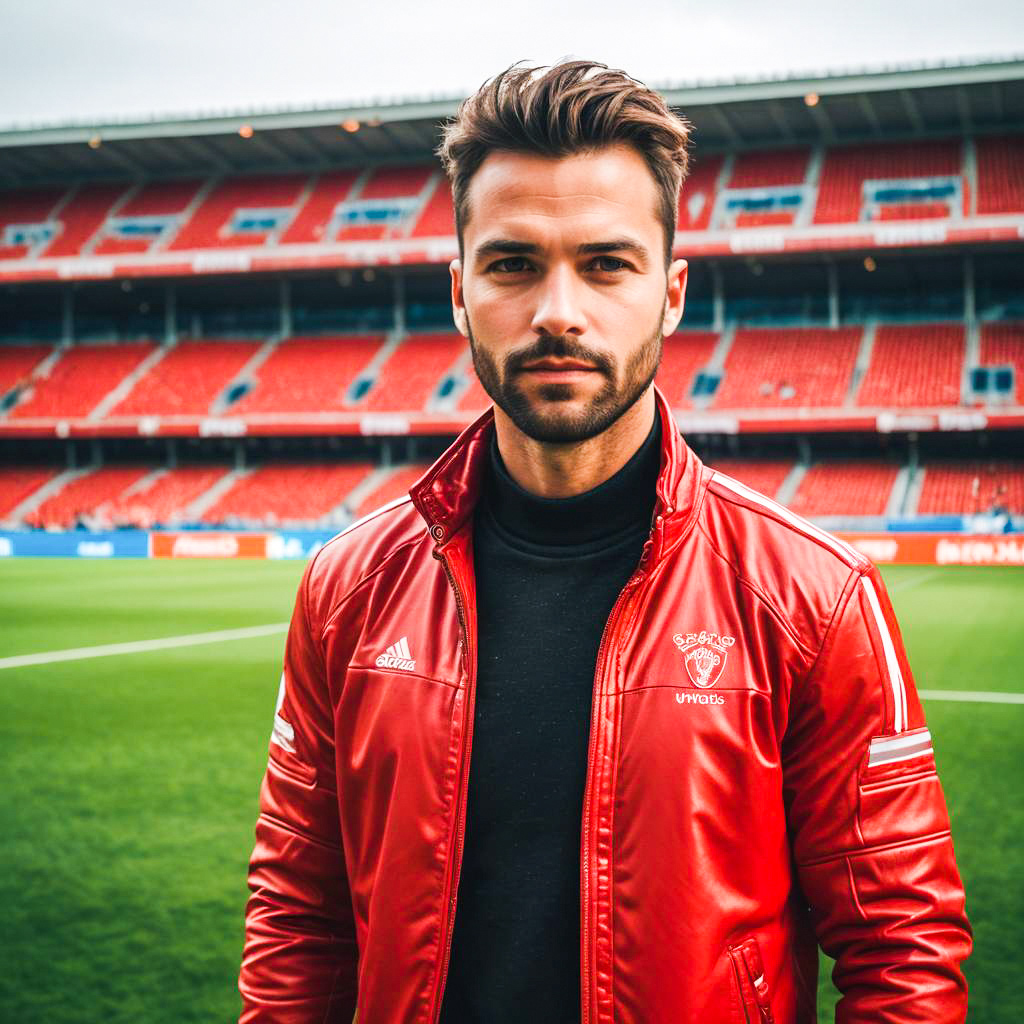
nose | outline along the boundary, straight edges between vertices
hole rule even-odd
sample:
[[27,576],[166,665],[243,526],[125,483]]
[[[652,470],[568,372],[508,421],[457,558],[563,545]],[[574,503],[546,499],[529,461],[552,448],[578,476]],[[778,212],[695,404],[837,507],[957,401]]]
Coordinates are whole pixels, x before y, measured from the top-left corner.
[[536,292],[537,304],[531,325],[532,329],[539,335],[547,334],[558,337],[570,334],[580,336],[587,330],[587,322],[583,307],[583,284],[570,266],[556,267],[551,268],[544,276]]

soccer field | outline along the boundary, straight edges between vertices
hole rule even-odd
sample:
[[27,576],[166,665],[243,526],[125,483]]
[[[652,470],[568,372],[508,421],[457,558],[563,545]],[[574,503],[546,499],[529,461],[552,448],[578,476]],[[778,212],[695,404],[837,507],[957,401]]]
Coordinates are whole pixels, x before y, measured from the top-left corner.
[[[236,981],[242,940],[246,872],[283,648],[283,632],[70,660],[10,665],[17,656],[285,623],[303,565],[291,562],[23,560],[0,561],[0,767],[3,779],[0,902],[5,915],[0,937],[0,1021],[48,1024],[176,1024],[232,1021],[240,1010]],[[1016,975],[1024,942],[1024,785],[1024,704],[930,699],[925,704],[948,802],[977,945],[966,970],[971,987],[971,1022],[1008,1024],[1024,1019],[1024,997]],[[914,567],[884,570],[918,684],[924,690],[1024,693],[1024,569]],[[831,1021],[835,995],[826,978],[822,980],[819,1021]]]

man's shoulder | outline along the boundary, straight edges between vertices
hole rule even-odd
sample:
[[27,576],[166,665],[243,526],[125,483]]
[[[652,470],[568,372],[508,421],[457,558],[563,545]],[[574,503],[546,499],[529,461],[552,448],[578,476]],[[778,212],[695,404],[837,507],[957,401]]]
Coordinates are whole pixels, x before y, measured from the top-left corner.
[[790,622],[807,641],[815,644],[838,604],[855,580],[870,569],[870,562],[851,545],[752,488],[716,470],[710,477],[700,519],[701,531],[739,580],[752,588]]
[[307,570],[307,585],[311,601],[323,608],[333,606],[394,557],[418,543],[431,543],[425,523],[408,495],[403,495],[361,517],[332,538],[317,552]]

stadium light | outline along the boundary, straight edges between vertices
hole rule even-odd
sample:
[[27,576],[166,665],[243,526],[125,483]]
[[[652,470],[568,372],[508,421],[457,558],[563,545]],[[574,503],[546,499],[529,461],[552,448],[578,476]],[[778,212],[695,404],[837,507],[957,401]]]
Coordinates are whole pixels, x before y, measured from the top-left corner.
[[863,264],[865,268],[868,272],[873,272],[877,269],[877,265],[875,260],[870,256],[864,258]]
[[96,134],[89,138],[88,142],[88,146],[92,149],[98,149],[102,144],[102,140],[100,134]]
[[820,98],[818,94],[813,92],[805,95],[803,100],[808,107],[813,107],[818,105]]
[[237,133],[244,139],[252,138],[254,134],[254,130],[252,124],[246,123],[240,126]]
[[356,133],[360,128],[360,121],[353,119],[348,119],[341,123],[341,128],[348,133]]

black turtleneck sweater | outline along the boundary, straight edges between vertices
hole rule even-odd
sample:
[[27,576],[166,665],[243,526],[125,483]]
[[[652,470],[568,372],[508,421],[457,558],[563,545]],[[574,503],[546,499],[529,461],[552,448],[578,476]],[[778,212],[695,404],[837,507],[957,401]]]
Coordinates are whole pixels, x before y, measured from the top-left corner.
[[637,566],[650,528],[660,461],[660,423],[657,416],[645,443],[617,474],[593,490],[567,499],[545,499],[530,494],[512,481],[493,442],[482,496],[474,518],[474,550],[477,596],[477,676],[466,829],[450,963],[441,1018],[443,1024],[564,1024],[580,1020],[580,844],[594,676],[599,643],[614,602]]

